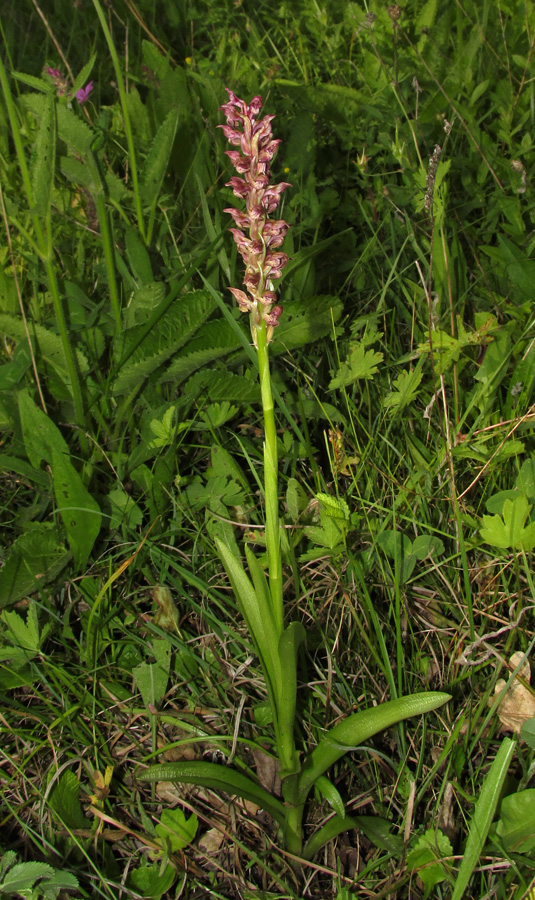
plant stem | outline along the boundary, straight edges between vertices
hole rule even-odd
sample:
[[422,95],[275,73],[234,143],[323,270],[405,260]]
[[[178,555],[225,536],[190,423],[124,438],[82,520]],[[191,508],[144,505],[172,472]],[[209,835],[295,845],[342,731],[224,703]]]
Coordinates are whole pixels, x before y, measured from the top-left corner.
[[278,506],[278,460],[276,427],[272,394],[266,324],[262,318],[261,324],[257,326],[257,348],[259,375],[264,422],[264,490],[267,552],[268,558],[269,582],[274,617],[279,633],[283,631],[283,608],[279,513]]

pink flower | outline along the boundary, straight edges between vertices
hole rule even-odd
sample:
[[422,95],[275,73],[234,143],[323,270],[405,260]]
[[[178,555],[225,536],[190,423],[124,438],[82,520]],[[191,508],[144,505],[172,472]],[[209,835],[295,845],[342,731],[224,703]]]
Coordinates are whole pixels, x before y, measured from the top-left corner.
[[241,311],[250,313],[251,331],[255,345],[257,328],[265,321],[267,327],[266,336],[269,343],[282,312],[282,306],[278,304],[272,280],[280,278],[289,257],[279,250],[289,226],[283,219],[273,220],[268,217],[279,205],[283,191],[292,185],[286,182],[270,185],[270,165],[281,141],[273,138],[271,125],[274,115],[268,115],[257,121],[262,105],[262,99],[256,95],[248,105],[228,88],[229,101],[221,106],[228,124],[219,126],[231,144],[241,150],[225,151],[240,177],[233,176],[226,184],[238,198],[245,200],[246,206],[245,213],[232,207],[224,210],[232,216],[237,227],[230,230],[245,264],[244,284],[249,294],[237,288],[230,288]]
[[85,87],[78,90],[75,95],[78,102],[82,104],[88,101],[91,94],[93,90],[93,83],[91,80]]

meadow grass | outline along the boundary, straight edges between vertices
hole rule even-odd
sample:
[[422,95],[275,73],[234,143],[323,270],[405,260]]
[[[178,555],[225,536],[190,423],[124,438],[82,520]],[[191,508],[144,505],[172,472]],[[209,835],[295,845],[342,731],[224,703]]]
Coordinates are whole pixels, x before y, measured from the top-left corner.
[[[8,2],[1,22],[0,205],[3,232],[0,295],[1,554],[0,585],[0,896],[281,898],[526,898],[533,894],[533,692],[525,665],[533,646],[534,336],[533,54],[535,19],[531,4],[517,0],[405,4],[199,0],[40,4]],[[344,757],[306,808],[307,839],[327,825],[342,800],[353,826],[298,865],[282,848],[274,821],[251,801],[169,780],[146,785],[139,776],[150,764],[201,761],[227,766],[278,793],[274,738],[262,673],[215,549],[218,539],[243,556],[244,543],[264,553],[261,406],[250,336],[227,289],[242,280],[224,209],[233,203],[220,112],[227,86],[248,99],[260,93],[283,141],[272,166],[278,180],[290,181],[280,213],[291,226],[283,248],[290,258],[279,291],[285,311],[270,349],[277,429],[284,593],[288,617],[304,623],[308,640],[299,661],[299,750],[314,747],[328,728],[358,710],[422,690],[448,691],[453,700],[433,714],[401,723]],[[94,89],[85,103],[74,97],[91,80]]]

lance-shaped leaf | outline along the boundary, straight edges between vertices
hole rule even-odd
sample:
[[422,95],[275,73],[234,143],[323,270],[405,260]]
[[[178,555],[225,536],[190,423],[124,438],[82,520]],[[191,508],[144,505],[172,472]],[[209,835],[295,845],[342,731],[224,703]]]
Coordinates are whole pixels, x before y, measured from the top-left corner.
[[292,622],[281,635],[279,642],[279,656],[282,673],[282,686],[278,704],[278,714],[279,736],[282,750],[285,755],[281,758],[282,768],[280,774],[281,778],[293,775],[298,772],[300,767],[298,754],[295,749],[295,713],[297,689],[297,655],[300,644],[305,638],[305,630],[300,622]]
[[271,700],[275,700],[281,696],[282,683],[281,668],[278,653],[279,636],[273,620],[270,604],[263,589],[257,593],[241,564],[234,556],[231,550],[220,539],[215,538],[216,546],[232,586],[238,604],[258,653],[267,682]]
[[327,769],[346,753],[357,748],[374,735],[410,717],[423,714],[439,707],[451,699],[450,695],[440,692],[427,692],[407,696],[383,703],[378,706],[354,714],[329,730],[304,763],[299,783],[299,793],[302,803],[319,776],[323,775]]
[[277,823],[283,827],[286,816],[286,811],[283,803],[247,776],[225,766],[201,761],[192,761],[155,765],[138,775],[139,780],[152,783],[164,781],[168,781],[195,785],[208,788],[218,792],[223,791],[229,794],[233,794],[254,803],[269,813]]
[[390,825],[386,820],[379,817],[367,816],[341,816],[337,813],[324,824],[319,830],[315,832],[305,845],[302,853],[303,859],[312,860],[318,851],[341,833],[353,829],[362,831],[371,842],[384,851],[399,856],[403,848],[403,839],[390,832]]
[[50,213],[55,164],[56,138],[55,100],[53,93],[46,93],[42,117],[40,121],[32,155],[31,171],[33,208],[35,212],[42,216]]

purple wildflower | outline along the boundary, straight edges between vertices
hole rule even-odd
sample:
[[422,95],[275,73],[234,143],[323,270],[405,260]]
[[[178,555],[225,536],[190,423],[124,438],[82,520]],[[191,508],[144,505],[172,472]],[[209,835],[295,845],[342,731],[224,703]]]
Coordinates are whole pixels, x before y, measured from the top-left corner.
[[281,142],[272,138],[271,122],[275,116],[269,114],[257,122],[257,117],[263,104],[259,96],[254,97],[248,105],[227,88],[229,99],[221,108],[227,118],[227,125],[219,125],[230,144],[241,149],[226,152],[237,172],[245,177],[233,176],[226,184],[231,187],[235,196],[246,201],[246,212],[231,208],[223,210],[232,216],[237,227],[230,229],[245,264],[244,284],[249,294],[237,288],[230,288],[242,312],[250,312],[252,338],[256,345],[256,331],[264,319],[267,327],[266,336],[268,344],[282,312],[282,306],[278,305],[272,279],[279,279],[289,257],[278,250],[289,227],[282,219],[273,220],[267,217],[279,206],[282,193],[290,184],[284,182],[270,186],[270,164]]
[[52,82],[56,89],[58,96],[63,96],[66,92],[68,88],[68,82],[66,78],[59,69],[48,67],[44,69],[45,71],[52,81]]
[[93,90],[93,83],[91,80],[85,87],[78,90],[75,95],[78,102],[82,104],[88,101],[91,94]]

